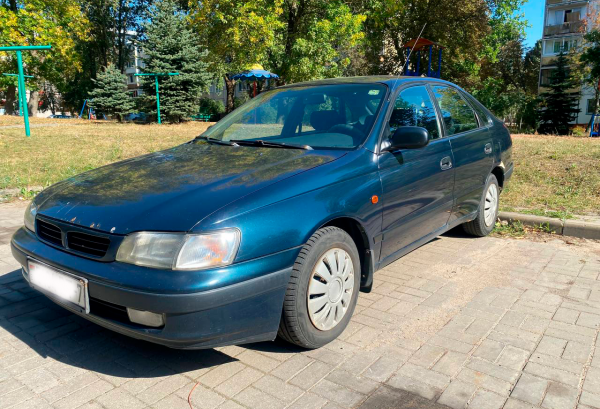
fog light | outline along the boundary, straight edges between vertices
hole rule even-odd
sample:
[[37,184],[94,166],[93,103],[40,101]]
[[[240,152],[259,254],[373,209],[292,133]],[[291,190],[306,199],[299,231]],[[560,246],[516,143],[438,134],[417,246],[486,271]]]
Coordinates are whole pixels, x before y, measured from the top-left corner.
[[162,314],[153,313],[151,312],[138,310],[130,308],[127,308],[128,317],[132,322],[143,325],[151,327],[160,327],[164,326],[164,319]]

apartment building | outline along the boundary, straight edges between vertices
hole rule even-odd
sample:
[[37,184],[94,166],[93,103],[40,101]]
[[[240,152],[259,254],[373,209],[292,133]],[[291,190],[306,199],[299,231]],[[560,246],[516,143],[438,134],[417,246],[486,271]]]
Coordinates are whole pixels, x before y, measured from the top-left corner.
[[[584,33],[590,29],[590,23],[600,10],[600,0],[546,0],[545,6],[544,23],[542,42],[542,52],[539,89],[541,93],[545,90],[544,86],[549,83],[552,71],[555,67],[555,59],[562,49],[565,53],[580,51],[582,46]],[[576,120],[571,123],[583,125],[588,123],[591,116],[594,99],[594,89],[588,86],[584,86],[580,88],[572,90],[574,96],[578,98],[580,111]]]
[[131,31],[126,34],[126,44],[130,51],[129,59],[125,65],[125,74],[127,77],[127,87],[129,92],[132,97],[137,97],[143,94],[143,91],[141,85],[140,77],[135,76],[136,73],[141,73],[143,68],[145,67],[144,62],[145,55],[142,48],[136,41],[136,32]]

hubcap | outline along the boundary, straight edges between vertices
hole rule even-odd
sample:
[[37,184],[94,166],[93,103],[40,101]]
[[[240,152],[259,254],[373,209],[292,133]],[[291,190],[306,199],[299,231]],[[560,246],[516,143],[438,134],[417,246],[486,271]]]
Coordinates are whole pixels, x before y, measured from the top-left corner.
[[334,248],[327,251],[316,264],[310,278],[307,297],[308,310],[311,321],[318,330],[325,331],[334,328],[344,317],[350,304],[354,287],[354,273],[352,260],[347,252],[339,248]]
[[498,189],[496,184],[490,184],[486,193],[484,207],[484,217],[485,225],[489,227],[494,223],[496,214],[498,207]]

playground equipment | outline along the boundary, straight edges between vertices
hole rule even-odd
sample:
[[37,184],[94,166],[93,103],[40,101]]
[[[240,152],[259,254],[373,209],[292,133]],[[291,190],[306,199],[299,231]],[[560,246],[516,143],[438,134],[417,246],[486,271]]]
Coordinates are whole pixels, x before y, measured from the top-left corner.
[[231,79],[237,80],[239,79],[245,81],[253,81],[253,97],[257,96],[257,81],[262,80],[273,79],[277,79],[280,77],[278,75],[265,70],[264,70],[262,66],[258,64],[254,64],[251,69],[238,74],[233,75]]
[[26,136],[30,137],[30,130],[26,97],[25,78],[22,59],[22,51],[41,50],[48,50],[52,48],[51,44],[41,46],[4,46],[0,47],[0,51],[12,51],[16,52],[18,69],[18,85],[19,99],[21,103],[23,114]]
[[[412,39],[403,46],[406,51],[406,59],[407,63],[405,64],[404,75],[409,76],[420,76],[426,73],[421,73],[421,67],[422,51],[428,51],[427,64],[427,69],[426,76],[428,77],[441,78],[442,54],[443,46],[427,39],[424,38]],[[437,50],[437,70],[433,70],[432,61],[435,47]]]
[[159,86],[158,77],[161,76],[176,76],[181,75],[178,73],[141,73],[137,74],[134,74],[134,76],[153,76],[155,80],[156,95],[157,109],[157,114],[158,124],[161,124],[160,108],[159,91]]
[[590,138],[591,137],[600,137],[600,114],[594,114],[596,115],[592,115],[591,122]]
[[[21,107],[22,101],[20,97],[18,98],[19,106],[19,115],[22,116],[23,116],[23,110],[22,105]],[[10,73],[3,73],[4,76],[17,77],[18,77],[18,74]],[[34,78],[33,76],[29,75],[24,75],[25,78]],[[20,96],[20,93],[19,94]]]

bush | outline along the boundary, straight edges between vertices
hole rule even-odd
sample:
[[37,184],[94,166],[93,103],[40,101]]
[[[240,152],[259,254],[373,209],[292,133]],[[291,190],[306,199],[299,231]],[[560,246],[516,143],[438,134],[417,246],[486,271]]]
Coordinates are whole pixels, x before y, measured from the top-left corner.
[[207,97],[201,97],[199,104],[199,113],[204,114],[217,115],[225,112],[225,107],[222,101],[218,100],[214,100]]
[[234,109],[235,109],[242,105],[250,99],[251,98],[247,95],[241,95],[243,96],[234,99]]
[[572,135],[578,137],[582,137],[589,136],[584,127],[581,127],[577,126],[572,129]]

